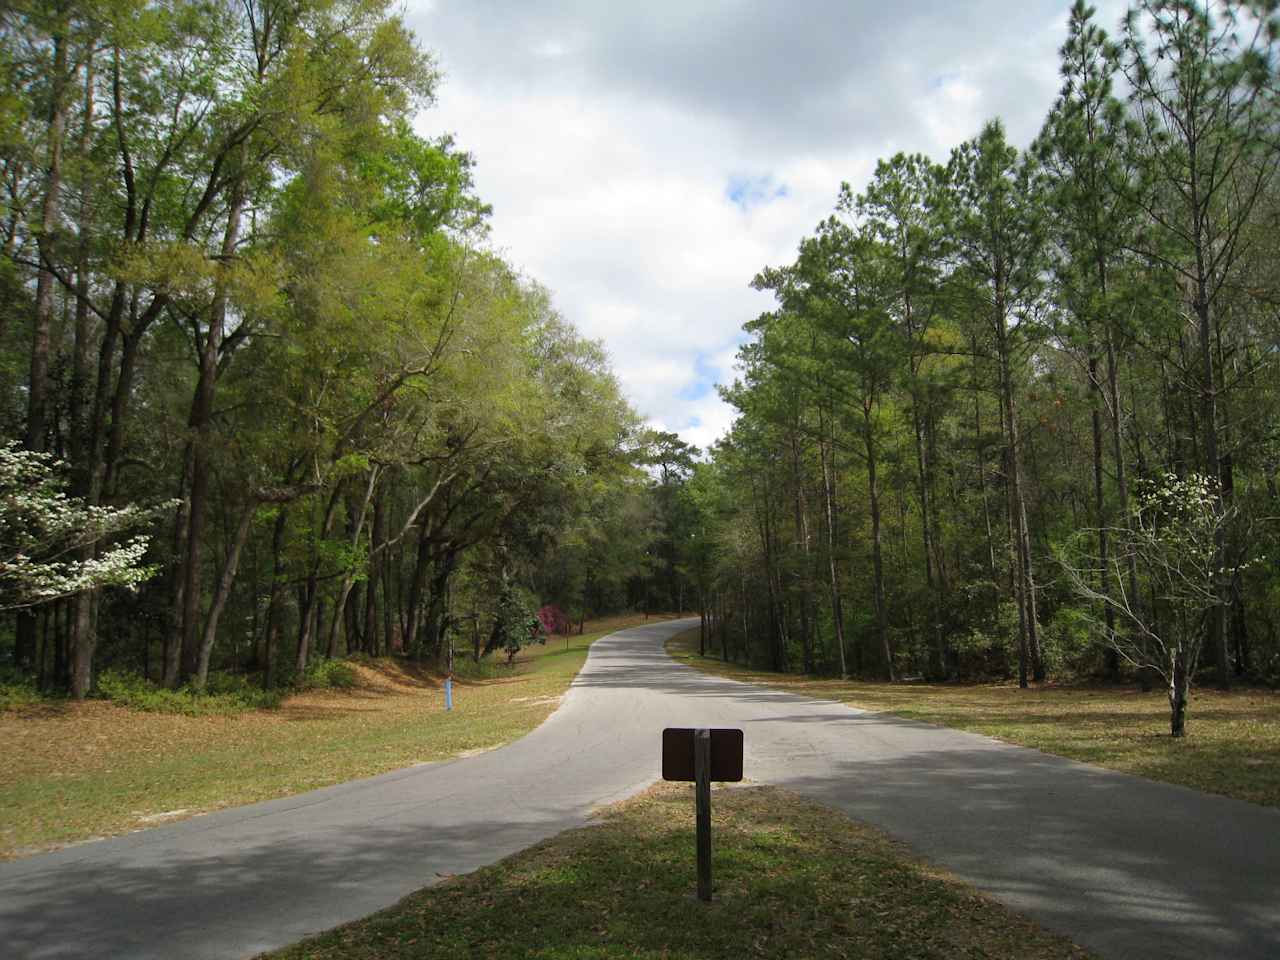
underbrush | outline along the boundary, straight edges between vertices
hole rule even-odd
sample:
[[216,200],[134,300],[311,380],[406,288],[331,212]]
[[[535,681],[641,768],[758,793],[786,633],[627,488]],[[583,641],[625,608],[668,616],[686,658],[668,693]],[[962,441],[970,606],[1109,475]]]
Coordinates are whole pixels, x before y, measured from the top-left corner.
[[219,673],[210,675],[205,691],[199,692],[187,687],[170,690],[137,675],[109,669],[98,676],[96,689],[99,696],[116,704],[147,712],[180,714],[190,716],[229,715],[257,709],[272,709],[278,707],[286,694],[286,690],[265,690],[253,686],[243,677]]
[[348,689],[355,686],[358,678],[353,666],[341,660],[319,660],[309,665],[305,672],[286,685],[266,691],[253,683],[245,676],[218,672],[210,673],[204,692],[185,686],[172,691],[137,675],[120,671],[104,671],[98,678],[96,692],[102,698],[140,711],[198,716],[230,715],[254,710],[278,708],[287,695],[296,692],[320,689]]
[[477,662],[468,657],[455,659],[453,672],[455,677],[460,680],[483,680],[509,676],[513,673],[513,667],[496,659],[486,657]]
[[357,685],[358,675],[349,662],[337,659],[320,659],[309,664],[301,676],[295,680],[293,687],[299,691],[330,688],[339,689],[350,689]]
[[47,699],[38,689],[34,678],[25,677],[12,670],[0,670],[0,710],[32,705],[43,702]]

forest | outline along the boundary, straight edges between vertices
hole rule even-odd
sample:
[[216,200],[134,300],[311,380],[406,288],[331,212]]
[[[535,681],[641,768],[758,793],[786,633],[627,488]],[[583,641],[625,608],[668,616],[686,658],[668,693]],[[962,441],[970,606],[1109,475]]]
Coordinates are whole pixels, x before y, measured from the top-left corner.
[[526,641],[535,611],[549,607],[552,621],[679,602],[652,458],[671,439],[648,431],[620,393],[604,350],[556,312],[550,294],[496,254],[472,179],[473,158],[448,137],[415,132],[437,93],[441,71],[386,0],[247,0],[243,3],[36,0],[4,6],[0,35],[0,465],[0,680],[85,698],[105,671],[197,692],[245,676],[265,688],[285,687],[324,658],[399,652],[435,662],[456,644],[476,656]]
[[1179,0],[1150,0],[1134,5],[1113,37],[1084,3],[1074,5],[1061,54],[1061,92],[1031,145],[1019,150],[996,119],[940,162],[902,153],[880,161],[865,188],[842,184],[832,213],[800,245],[793,263],[761,268],[753,284],[774,297],[774,307],[747,325],[738,379],[722,393],[738,411],[732,429],[687,478],[688,570],[702,603],[704,651],[780,670],[885,678],[1062,680],[1107,678],[1167,686],[1178,734],[1190,683],[1280,682],[1280,583],[1276,569],[1278,440],[1275,362],[1280,335],[1276,272],[1280,109],[1273,4],[1200,5]]
[[84,698],[104,669],[196,691],[231,674],[285,687],[315,662],[359,652],[441,659],[457,647],[477,657],[525,639],[535,610],[553,608],[558,624],[620,610],[700,610],[703,652],[776,670],[886,679],[1161,682],[1179,732],[1191,683],[1280,683],[1276,405],[1280,91],[1272,4],[1141,0],[1111,36],[1085,3],[1074,4],[1061,51],[1061,93],[1026,150],[995,119],[942,161],[903,153],[881,161],[863,188],[839,184],[834,207],[786,264],[762,266],[753,282],[774,307],[745,325],[735,382],[720,389],[738,413],[730,431],[707,452],[646,426],[620,393],[605,351],[556,312],[551,295],[496,253],[473,181],[474,159],[449,136],[416,133],[442,80],[439,67],[384,0],[24,2],[0,13],[0,431],[0,668],[7,679]]

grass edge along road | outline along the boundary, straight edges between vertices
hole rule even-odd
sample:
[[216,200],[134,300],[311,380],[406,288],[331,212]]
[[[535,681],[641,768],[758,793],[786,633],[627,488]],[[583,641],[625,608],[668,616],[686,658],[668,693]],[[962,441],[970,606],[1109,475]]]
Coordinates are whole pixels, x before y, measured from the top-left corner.
[[715,900],[708,906],[695,901],[694,810],[691,784],[660,784],[598,813],[598,825],[567,831],[488,867],[420,890],[388,909],[264,956],[259,960],[371,960],[387,958],[627,958],[856,957],[879,958],[1088,958],[1088,952],[915,858],[883,834],[830,809],[773,787],[743,786],[717,790],[712,797]]
[[191,716],[142,712],[102,701],[55,701],[0,711],[0,860],[25,856],[75,842],[120,834],[224,808],[281,797],[426,762],[435,762],[499,747],[533,730],[551,714],[585,661],[592,641],[622,628],[665,619],[638,615],[588,622],[583,636],[551,637],[545,646],[526,648],[513,668],[494,665],[489,678],[455,681],[455,710],[446,714],[440,676],[397,658],[355,664],[360,683],[350,690],[317,690],[290,696],[279,709],[250,711],[230,716]]
[[679,662],[714,675],[968,731],[1131,774],[1272,807],[1280,807],[1280,694],[1274,691],[1248,690],[1221,691],[1193,689],[1186,739],[1169,737],[1167,698],[1159,688],[1145,694],[1133,687],[1075,686],[1041,686],[1022,691],[1014,684],[978,684],[868,683],[757,670],[699,655],[697,627],[668,639],[666,652]]

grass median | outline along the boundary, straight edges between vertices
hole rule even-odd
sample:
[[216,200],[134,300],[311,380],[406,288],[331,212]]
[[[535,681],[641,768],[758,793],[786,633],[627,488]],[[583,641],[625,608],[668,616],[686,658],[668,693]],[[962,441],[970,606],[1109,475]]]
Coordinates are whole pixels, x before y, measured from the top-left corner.
[[744,957],[937,958],[1006,958],[1024,960],[1089,957],[1085,951],[913,857],[883,835],[832,810],[771,787],[734,787],[713,793],[714,901],[705,905],[692,897],[695,886],[693,800],[690,786],[664,784],[602,812],[597,826],[566,832],[489,867],[414,893],[392,908],[265,956],[273,960],[448,960],[452,958],[538,958],[544,960],[595,958],[740,958]]
[[590,622],[585,633],[527,649],[512,667],[497,665],[485,671],[492,676],[455,681],[453,712],[445,712],[441,677],[398,658],[357,663],[358,684],[350,690],[313,690],[287,698],[279,708],[222,716],[188,716],[137,711],[102,701],[50,701],[0,711],[0,859],[9,859],[77,841],[127,832],[221,808],[270,799],[413,765],[495,748],[532,730],[552,712],[585,660],[590,642],[610,632],[643,621],[639,616]]
[[1193,690],[1186,739],[1169,737],[1169,704],[1162,690],[1148,692],[1122,687],[1041,685],[1024,690],[1012,683],[978,684],[867,683],[754,670],[698,654],[698,630],[683,632],[667,642],[667,651],[679,661],[713,674],[974,732],[1108,768],[1273,807],[1280,807],[1280,694],[1266,690]]

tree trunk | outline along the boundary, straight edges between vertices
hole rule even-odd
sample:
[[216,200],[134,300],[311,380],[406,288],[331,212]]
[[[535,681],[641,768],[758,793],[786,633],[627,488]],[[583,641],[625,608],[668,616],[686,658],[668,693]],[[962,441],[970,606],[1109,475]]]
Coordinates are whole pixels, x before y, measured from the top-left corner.
[[[36,239],[39,264],[31,340],[25,444],[29,450],[42,451],[46,449],[48,411],[50,331],[53,314],[55,235],[57,230],[62,182],[62,159],[66,119],[67,55],[67,14],[61,9],[53,35],[53,75],[51,79],[51,101],[47,132],[47,162],[39,232]],[[14,655],[18,666],[26,670],[34,666],[37,638],[36,613],[24,608],[16,616]]]
[[404,639],[404,651],[415,656],[417,652],[417,635],[419,627],[422,596],[431,554],[431,537],[429,528],[424,526],[420,532],[414,565],[410,576],[409,593],[406,605],[406,625]]
[[863,406],[864,428],[864,443],[867,460],[868,490],[872,529],[873,601],[877,634],[888,680],[892,683],[896,681],[896,673],[889,639],[884,581],[882,536],[878,478],[878,456],[872,434],[871,405],[865,402]]
[[1012,377],[1010,350],[1003,301],[997,297],[996,310],[996,332],[1006,436],[1007,489],[1010,520],[1010,533],[1013,544],[1011,560],[1014,565],[1014,592],[1019,611],[1019,684],[1026,687],[1028,662],[1036,681],[1044,680],[1044,669],[1039,647],[1034,578],[1020,461],[1020,440]]
[[197,667],[192,684],[196,690],[203,690],[206,685],[211,654],[216,639],[218,624],[233,585],[242,549],[250,533],[255,512],[255,504],[251,501],[244,509],[218,579],[216,590],[201,638]]
[[[1221,468],[1217,422],[1217,385],[1211,346],[1212,325],[1206,285],[1203,278],[1197,286],[1195,308],[1197,320],[1197,350],[1201,376],[1200,417],[1203,434],[1204,472],[1214,484],[1214,494],[1219,510],[1223,507]],[[1220,575],[1216,587],[1221,602],[1212,606],[1208,612],[1207,645],[1215,657],[1216,681],[1220,689],[1229,689],[1231,682],[1224,625],[1227,598]],[[1214,568],[1220,570],[1224,567],[1225,547],[1223,530],[1220,524],[1215,530],[1214,543]]]
[[775,587],[775,552],[770,509],[766,491],[757,495],[758,509],[760,513],[759,526],[762,540],[767,584],[770,656],[773,669],[779,672],[784,672],[786,667],[785,646],[785,637],[782,625],[778,591]]
[[[209,324],[200,352],[199,374],[188,423],[192,432],[192,466],[188,515],[187,550],[183,566],[182,646],[182,679],[194,676],[199,673],[202,643],[199,633],[203,539],[211,466],[209,460],[210,434],[212,430],[213,406],[219,369],[219,352],[223,339],[227,310],[225,280],[220,277],[209,312]],[[232,184],[226,225],[220,251],[223,265],[229,264],[234,256],[240,233],[242,216],[245,205],[245,185],[241,179]]]
[[[835,639],[838,651],[841,679],[848,679],[839,573],[836,554],[837,535],[836,531],[837,515],[834,492],[834,443],[820,440],[819,448],[822,469],[826,517],[829,583]],[[820,432],[822,427],[820,410]]]
[[810,550],[808,526],[799,444],[796,431],[792,432],[790,439],[792,459],[792,470],[795,534],[799,543],[801,559],[796,575],[797,595],[800,623],[803,671],[807,674],[813,673],[812,639],[809,613],[810,595],[809,573],[810,569]]
[[271,689],[275,679],[275,650],[279,633],[280,601],[285,564],[283,551],[284,535],[287,527],[288,515],[288,507],[281,506],[274,521],[272,541],[272,576],[264,632],[263,679],[263,689]]
[[369,559],[365,595],[364,622],[364,651],[371,656],[375,656],[379,653],[377,588],[381,578],[381,568],[386,563],[385,552],[385,527],[384,492],[380,491],[374,500]]
[[[1109,522],[1104,489],[1104,461],[1102,427],[1102,386],[1099,376],[1099,361],[1091,333],[1089,346],[1088,375],[1090,386],[1094,500],[1094,520],[1097,533],[1099,564],[1098,591],[1105,596],[1109,594],[1109,541],[1108,532]],[[1119,679],[1119,655],[1112,645],[1108,645],[1106,652],[1106,667],[1108,676],[1113,682]],[[1103,602],[1104,623],[1108,637],[1113,637],[1115,630],[1115,612],[1111,603]]]
[[381,651],[375,651],[375,655],[391,655],[395,645],[395,631],[394,633],[396,599],[393,589],[396,567],[389,550],[388,555],[381,560],[382,578],[382,599],[383,645]]
[[913,369],[912,401],[912,414],[919,496],[921,507],[921,526],[926,584],[934,600],[935,608],[930,615],[930,632],[932,636],[933,667],[936,676],[942,680],[947,674],[946,646],[942,628],[942,619],[945,602],[941,571],[935,571],[934,556],[940,552],[935,548],[933,526],[932,465],[925,442],[918,393],[919,387],[915,382],[916,374]]
[[[302,604],[300,606],[299,639],[296,654],[295,668],[299,676],[305,670],[313,641],[318,645],[320,634],[317,613],[321,598],[319,584],[319,556],[313,552]],[[320,529],[319,539],[323,540],[327,537],[331,528],[342,493],[342,487],[339,483],[332,491],[327,501]]]
[[1181,645],[1173,651],[1168,695],[1171,711],[1171,737],[1180,738],[1186,736],[1186,716],[1190,679],[1186,651]]
[[47,157],[39,232],[36,238],[39,263],[33,320],[25,443],[29,449],[41,451],[46,448],[48,410],[50,331],[53,313],[55,243],[60,207],[63,173],[62,164],[67,114],[66,89],[68,84],[67,11],[59,10],[59,22],[53,32],[53,74],[51,78],[51,99],[46,141]]
[[308,576],[305,586],[299,587],[299,616],[298,633],[294,663],[295,673],[300,677],[307,667],[312,639],[314,635],[315,609],[317,602],[318,583],[314,572]]
[[449,583],[455,569],[458,553],[457,549],[448,549],[438,562],[436,572],[432,579],[429,599],[423,622],[426,629],[422,645],[433,658],[439,654],[445,631],[445,622],[448,612],[447,598]]
[[[69,423],[70,435],[69,452],[74,478],[73,488],[78,496],[87,496],[91,479],[86,471],[87,463],[86,450],[89,432],[87,395],[89,374],[91,329],[90,325],[89,266],[92,208],[88,174],[80,177],[80,201],[75,283],[75,311],[72,365],[69,395]],[[85,68],[84,99],[79,151],[80,157],[87,157],[91,146],[95,106],[93,58],[89,57]]]

